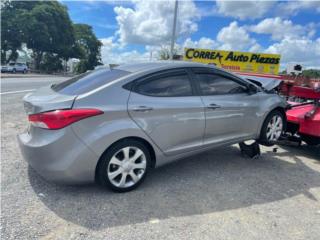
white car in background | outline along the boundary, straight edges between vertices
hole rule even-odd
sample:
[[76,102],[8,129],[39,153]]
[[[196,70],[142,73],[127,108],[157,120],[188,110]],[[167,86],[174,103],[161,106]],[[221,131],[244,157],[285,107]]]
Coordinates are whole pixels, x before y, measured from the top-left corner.
[[26,64],[22,63],[9,63],[9,64],[5,66],[1,66],[1,70],[2,74],[4,72],[9,72],[14,73],[19,72],[24,73],[24,74],[28,72],[28,66]]

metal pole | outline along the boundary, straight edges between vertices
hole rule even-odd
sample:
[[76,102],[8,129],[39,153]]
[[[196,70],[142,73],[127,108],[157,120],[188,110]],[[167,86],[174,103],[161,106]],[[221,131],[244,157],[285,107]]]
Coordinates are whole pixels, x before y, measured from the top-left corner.
[[178,0],[175,0],[174,16],[173,24],[172,37],[171,41],[170,56],[171,54],[170,59],[173,60],[173,54],[175,41],[176,27],[177,16],[178,4]]

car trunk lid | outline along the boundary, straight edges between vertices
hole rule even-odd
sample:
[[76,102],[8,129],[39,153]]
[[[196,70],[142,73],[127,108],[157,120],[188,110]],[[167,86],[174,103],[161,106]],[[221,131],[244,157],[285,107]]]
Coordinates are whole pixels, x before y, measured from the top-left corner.
[[78,96],[74,95],[64,95],[54,91],[51,87],[52,86],[47,86],[39,89],[34,92],[27,95],[23,98],[25,112],[26,110],[27,115],[43,112],[60,109],[71,109],[75,100],[75,98]]

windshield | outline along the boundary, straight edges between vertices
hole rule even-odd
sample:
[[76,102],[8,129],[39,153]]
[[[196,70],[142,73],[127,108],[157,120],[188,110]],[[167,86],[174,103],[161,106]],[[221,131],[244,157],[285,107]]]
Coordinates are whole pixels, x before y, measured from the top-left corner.
[[87,72],[76,76],[70,79],[58,84],[52,86],[53,90],[62,94],[71,95],[78,95],[86,93],[114,80],[118,79],[131,73],[126,71],[115,69],[112,70],[108,69],[98,69],[96,70]]

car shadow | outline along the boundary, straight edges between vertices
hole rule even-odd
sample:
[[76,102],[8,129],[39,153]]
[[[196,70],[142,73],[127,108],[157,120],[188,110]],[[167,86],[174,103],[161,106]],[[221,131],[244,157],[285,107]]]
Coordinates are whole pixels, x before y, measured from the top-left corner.
[[56,185],[46,182],[29,167],[29,176],[30,182],[39,199],[51,210],[60,217],[66,220],[85,227],[97,230],[116,226],[147,222],[153,219],[167,219],[172,217],[189,216],[223,211],[272,202],[303,194],[313,201],[319,201],[308,190],[320,186],[320,174],[305,164],[297,157],[291,157],[289,162],[280,158],[288,156],[289,152],[274,153],[270,151],[263,153],[259,159],[253,159],[242,157],[238,148],[232,146],[225,148],[217,149],[175,162],[154,170],[139,188],[129,193],[118,194],[94,185],[73,187]]
[[319,161],[320,163],[320,145],[316,146],[311,146],[304,144],[299,146],[290,144],[289,144],[284,143],[279,146],[295,155],[299,155],[314,159]]

